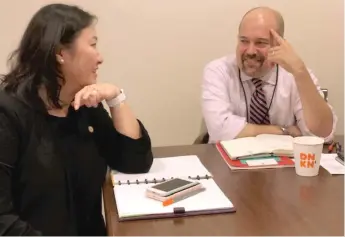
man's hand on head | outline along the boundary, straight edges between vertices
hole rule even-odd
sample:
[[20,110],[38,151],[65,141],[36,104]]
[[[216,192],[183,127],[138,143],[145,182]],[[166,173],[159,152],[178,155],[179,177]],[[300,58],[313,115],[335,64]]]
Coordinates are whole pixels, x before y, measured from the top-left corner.
[[277,46],[271,47],[268,52],[268,61],[275,63],[279,65],[292,74],[294,74],[306,69],[303,61],[302,60],[294,50],[292,46],[275,31],[271,28],[270,32],[277,44]]

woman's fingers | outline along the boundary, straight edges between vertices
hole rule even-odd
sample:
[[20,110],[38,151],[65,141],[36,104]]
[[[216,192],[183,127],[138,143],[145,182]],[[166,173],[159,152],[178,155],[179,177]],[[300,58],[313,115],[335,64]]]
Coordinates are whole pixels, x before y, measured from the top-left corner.
[[74,106],[75,110],[77,110],[82,106],[84,105],[88,107],[97,107],[100,101],[100,97],[101,98],[97,90],[97,89],[90,87],[86,87],[81,90],[75,95]]

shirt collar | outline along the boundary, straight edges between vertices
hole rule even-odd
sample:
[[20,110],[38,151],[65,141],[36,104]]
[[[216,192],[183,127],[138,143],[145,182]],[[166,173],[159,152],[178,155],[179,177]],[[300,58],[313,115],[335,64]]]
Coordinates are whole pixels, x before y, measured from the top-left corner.
[[[277,66],[275,66],[265,75],[261,77],[258,78],[264,81],[264,82],[269,84],[274,85],[276,84],[276,80]],[[248,81],[253,79],[253,77],[250,77],[247,75],[241,70],[240,69],[241,77],[241,78],[243,82]]]

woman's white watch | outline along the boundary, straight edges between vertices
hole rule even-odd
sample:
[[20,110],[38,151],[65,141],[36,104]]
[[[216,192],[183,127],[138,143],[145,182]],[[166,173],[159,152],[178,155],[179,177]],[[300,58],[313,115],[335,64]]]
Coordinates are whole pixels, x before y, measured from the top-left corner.
[[109,107],[115,107],[119,105],[124,101],[126,100],[126,96],[123,89],[120,89],[120,94],[114,98],[110,100],[107,100],[106,102]]

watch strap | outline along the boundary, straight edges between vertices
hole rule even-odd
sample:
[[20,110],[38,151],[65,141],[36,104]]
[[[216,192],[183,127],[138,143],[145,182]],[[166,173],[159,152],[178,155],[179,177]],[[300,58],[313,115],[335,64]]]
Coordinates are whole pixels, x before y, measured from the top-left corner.
[[126,100],[126,96],[123,89],[120,89],[120,94],[114,98],[110,100],[107,100],[106,102],[109,107],[115,107],[119,105],[124,101]]
[[282,129],[283,135],[289,135],[289,133],[287,129],[287,128],[284,127],[280,127],[281,131]]

